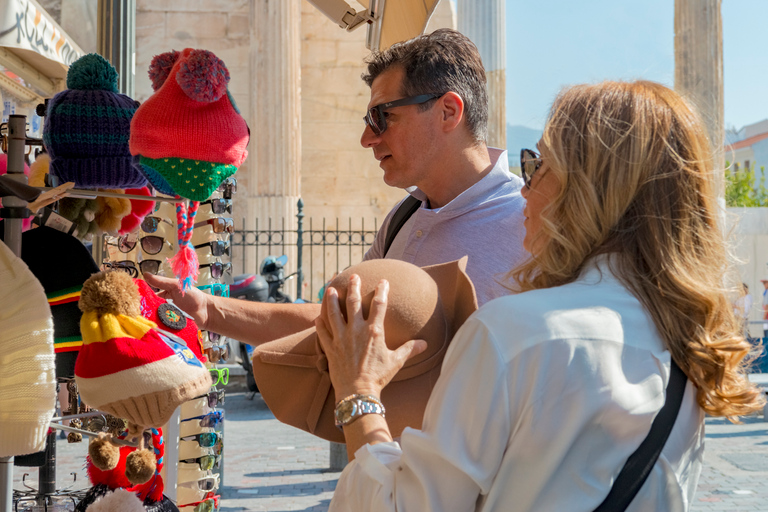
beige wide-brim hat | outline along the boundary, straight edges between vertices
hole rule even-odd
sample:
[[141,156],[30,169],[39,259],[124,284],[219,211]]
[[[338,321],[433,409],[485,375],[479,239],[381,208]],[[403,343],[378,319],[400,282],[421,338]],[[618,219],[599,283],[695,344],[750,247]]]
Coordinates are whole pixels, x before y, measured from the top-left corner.
[[[429,345],[424,352],[409,360],[382,392],[381,399],[386,409],[386,418],[392,435],[398,437],[405,427],[421,428],[424,411],[431,392],[439,376],[444,355],[453,336],[470,315],[478,308],[473,285],[466,273],[466,256],[460,260],[421,268],[402,261],[386,259],[370,260],[349,268],[335,278],[330,284],[339,291],[339,299],[344,315],[346,290],[351,273],[360,275],[363,313],[366,318],[377,285],[382,278],[389,281],[388,307],[384,326],[387,345],[393,349],[412,339],[424,339]],[[255,379],[264,400],[278,420],[311,433],[326,440],[344,443],[344,434],[334,424],[335,395],[329,378],[327,359],[319,343],[315,328],[310,329],[255,347],[252,363]]]

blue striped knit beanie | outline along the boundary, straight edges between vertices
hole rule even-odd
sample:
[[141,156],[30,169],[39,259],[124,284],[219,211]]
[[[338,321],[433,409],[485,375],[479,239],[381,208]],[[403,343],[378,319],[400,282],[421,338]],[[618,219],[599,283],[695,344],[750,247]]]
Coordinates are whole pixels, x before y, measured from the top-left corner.
[[140,188],[148,183],[139,168],[139,159],[131,155],[129,149],[130,123],[139,103],[127,96],[119,93],[117,88],[118,74],[112,65],[98,54],[87,54],[72,64],[67,75],[67,90],[57,93],[49,103],[43,131],[43,139],[51,158],[51,173],[59,178],[60,182],[75,182],[77,188]]

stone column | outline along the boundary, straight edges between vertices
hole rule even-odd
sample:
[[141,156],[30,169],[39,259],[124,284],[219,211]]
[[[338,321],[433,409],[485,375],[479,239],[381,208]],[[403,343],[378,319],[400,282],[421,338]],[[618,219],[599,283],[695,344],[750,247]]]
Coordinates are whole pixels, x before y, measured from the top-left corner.
[[478,46],[487,74],[489,102],[488,145],[493,147],[506,148],[506,108],[505,104],[506,86],[506,55],[505,0],[457,0],[457,10],[458,30],[470,38]]
[[[284,218],[286,230],[296,230],[296,207],[300,194],[301,139],[300,64],[300,0],[251,0],[250,29],[250,115],[248,121],[251,132],[248,162],[248,173],[245,181],[246,223],[246,229],[254,229],[255,219],[259,218],[259,229],[265,229],[271,217],[273,229],[279,229]],[[247,255],[248,268],[245,272],[258,273],[259,256],[255,252]],[[289,253],[289,272],[295,271],[295,253]]]
[[[721,0],[675,0],[674,36],[675,58],[675,89],[690,98],[698,108],[707,126],[709,136],[715,151],[716,169],[724,170],[724,121],[722,33]],[[724,198],[724,172],[716,172],[718,197]]]

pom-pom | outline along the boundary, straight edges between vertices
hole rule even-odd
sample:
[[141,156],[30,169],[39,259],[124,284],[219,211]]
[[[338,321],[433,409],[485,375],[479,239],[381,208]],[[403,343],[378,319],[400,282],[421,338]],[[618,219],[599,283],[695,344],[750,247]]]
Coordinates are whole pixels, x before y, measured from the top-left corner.
[[171,51],[154,56],[151,62],[148,73],[150,79],[152,83],[152,87],[154,91],[158,91],[166,80],[174,64],[179,56],[179,52],[171,49]]
[[145,510],[143,503],[135,494],[124,489],[118,489],[113,492],[107,494],[96,499],[86,510],[86,512],[144,512]]
[[137,288],[132,279],[127,273],[118,271],[111,272],[101,272],[94,274],[85,281],[82,288],[80,300],[78,302],[78,308],[85,313],[95,310],[99,315],[110,314],[121,314],[133,317],[141,315],[141,297]]
[[[122,219],[131,212],[131,204],[129,200],[124,198],[103,197],[99,196],[97,200],[99,204],[99,210],[96,216],[96,221],[100,229],[106,233],[116,237],[121,226]],[[119,190],[108,190],[115,192],[122,192]]]
[[163,498],[164,484],[162,477],[160,473],[163,467],[163,461],[165,452],[162,434],[162,430],[153,428],[152,431],[152,442],[156,463],[156,468],[153,477],[145,484],[132,487],[131,490],[136,493],[139,498],[144,501],[160,502]]
[[82,57],[73,63],[70,67],[67,74],[67,88],[77,90],[105,90],[114,93],[118,93],[118,74],[113,66],[102,56],[94,53],[90,53]]
[[199,264],[196,252],[187,244],[182,247],[173,257],[168,259],[168,261],[174,274],[179,280],[179,290],[184,293],[196,284],[199,271]]
[[207,50],[192,50],[187,60],[182,63],[176,77],[178,83],[185,94],[193,100],[201,102],[215,102],[227,93],[227,85],[230,79],[230,75],[223,61]]
[[125,474],[129,481],[135,485],[143,484],[149,481],[155,473],[156,467],[155,457],[152,451],[145,449],[140,449],[129,454],[126,459],[126,469]]
[[[154,210],[155,202],[135,199],[130,199],[131,211],[127,216],[123,217],[120,229],[118,234],[123,235],[132,231],[140,225],[144,218]],[[147,186],[139,189],[126,189],[127,194],[135,195],[152,196]]]
[[118,464],[120,456],[120,452],[117,446],[110,441],[110,437],[102,433],[94,440],[90,442],[88,450],[90,459],[94,466],[103,471],[113,470]]
[[28,182],[29,186],[40,187],[45,187],[45,176],[49,173],[50,163],[50,156],[45,153],[38,156],[30,166],[30,172]]
[[95,486],[100,485],[106,485],[111,489],[131,487],[131,484],[125,476],[125,461],[128,454],[135,450],[134,448],[122,445],[119,449],[119,459],[116,467],[112,469],[104,471],[96,467],[89,456],[87,456],[87,473],[91,484]]

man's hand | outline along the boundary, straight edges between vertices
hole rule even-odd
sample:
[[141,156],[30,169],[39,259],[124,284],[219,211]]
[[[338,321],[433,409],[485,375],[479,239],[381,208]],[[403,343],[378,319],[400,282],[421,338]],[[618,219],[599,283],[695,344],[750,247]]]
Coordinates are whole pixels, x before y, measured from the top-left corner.
[[315,322],[320,343],[327,357],[330,376],[338,400],[355,393],[368,394],[380,397],[381,391],[402,367],[408,359],[424,351],[428,344],[423,340],[410,340],[395,350],[391,350],[386,346],[383,327],[387,304],[388,282],[384,279],[377,285],[367,321],[363,317],[361,303],[361,286],[359,276],[352,274],[347,291],[346,308],[348,320],[345,320],[340,310],[337,291],[332,287],[327,290],[323,303],[323,311]]
[[179,286],[179,280],[170,278],[162,277],[150,274],[144,274],[145,281],[151,286],[159,289],[158,295],[162,298],[173,301],[173,303],[193,318],[197,324],[199,329],[207,330],[208,316],[208,309],[213,300],[213,296],[205,293],[194,287],[191,288],[182,296]]

